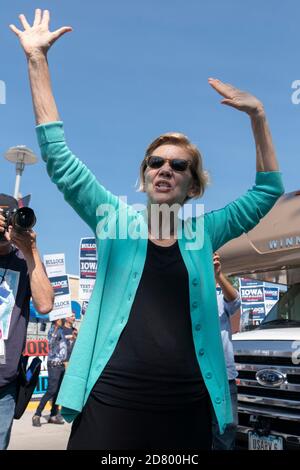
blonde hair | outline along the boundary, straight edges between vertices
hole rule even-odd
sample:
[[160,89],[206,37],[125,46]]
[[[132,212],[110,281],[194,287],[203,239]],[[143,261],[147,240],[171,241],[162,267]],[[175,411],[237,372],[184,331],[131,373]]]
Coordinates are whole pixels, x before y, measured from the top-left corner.
[[[140,166],[139,183],[138,191],[144,192],[144,187],[145,181],[144,174],[147,167],[146,158],[151,155],[154,150],[163,145],[176,145],[185,148],[192,158],[190,168],[193,179],[195,189],[193,198],[197,198],[202,196],[209,181],[208,173],[203,168],[202,156],[197,146],[191,143],[187,136],[181,133],[171,132],[160,135],[146,148],[145,156]],[[187,197],[184,202],[192,198]]]

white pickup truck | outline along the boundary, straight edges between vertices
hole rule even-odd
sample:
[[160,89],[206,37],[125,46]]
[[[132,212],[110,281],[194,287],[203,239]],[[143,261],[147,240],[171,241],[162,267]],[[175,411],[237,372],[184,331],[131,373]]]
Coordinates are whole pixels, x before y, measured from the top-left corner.
[[300,450],[300,191],[283,195],[269,214],[252,231],[225,245],[220,251],[223,269],[226,274],[244,277],[250,277],[268,282],[281,283],[288,286],[288,290],[271,310],[258,327],[251,331],[234,334],[233,339],[236,366],[239,374],[237,379],[239,422],[237,440],[237,447],[255,450]]

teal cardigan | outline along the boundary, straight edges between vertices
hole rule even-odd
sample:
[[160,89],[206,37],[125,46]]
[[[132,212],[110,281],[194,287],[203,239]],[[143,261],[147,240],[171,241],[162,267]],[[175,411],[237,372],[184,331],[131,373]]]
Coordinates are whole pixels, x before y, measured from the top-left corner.
[[[91,228],[96,236],[98,252],[98,268],[95,285],[60,391],[57,401],[62,407],[62,415],[70,423],[81,411],[86,402],[93,387],[110,358],[126,325],[142,274],[146,256],[148,231],[146,218],[101,186],[94,176],[87,168],[70,150],[65,141],[62,122],[53,122],[36,128],[42,156],[47,165],[47,170],[51,179],[63,194],[65,199]],[[214,274],[212,260],[213,252],[228,241],[252,229],[271,208],[284,190],[279,172],[261,172],[257,173],[255,185],[244,195],[220,210],[214,211],[197,218],[190,218],[180,226],[179,247],[188,272],[191,324],[196,357],[222,432],[227,424],[232,421],[231,405],[218,316]],[[124,229],[124,222],[131,233],[130,237],[113,237],[115,229]],[[196,229],[202,235],[194,246],[191,238]],[[106,204],[106,215],[99,208],[99,204]]]

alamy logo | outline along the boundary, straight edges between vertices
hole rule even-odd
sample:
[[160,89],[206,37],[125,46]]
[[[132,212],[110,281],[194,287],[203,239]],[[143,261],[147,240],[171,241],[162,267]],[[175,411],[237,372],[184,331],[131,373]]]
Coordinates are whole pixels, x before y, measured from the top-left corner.
[[170,239],[175,233],[178,239],[185,239],[185,249],[190,250],[198,250],[202,248],[204,240],[204,204],[186,204],[182,207],[176,203],[170,206],[166,203],[162,204],[151,204],[150,208],[142,204],[135,204],[127,206],[127,196],[119,196],[120,203],[120,207],[117,208],[110,204],[100,204],[96,210],[96,215],[99,220],[96,229],[96,235],[99,240],[114,239],[130,239],[134,240],[143,239],[148,239],[149,235],[149,227],[151,227],[151,239]]
[[2,104],[6,104],[6,86],[4,81],[0,80],[0,105]]

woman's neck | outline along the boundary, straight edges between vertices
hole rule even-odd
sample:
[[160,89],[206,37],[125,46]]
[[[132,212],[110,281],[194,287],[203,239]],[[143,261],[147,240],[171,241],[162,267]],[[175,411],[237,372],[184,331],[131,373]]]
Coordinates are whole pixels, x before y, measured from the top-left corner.
[[168,246],[173,243],[177,236],[178,217],[179,207],[174,210],[173,206],[169,207],[166,205],[161,205],[156,204],[154,205],[148,205],[148,226],[149,238],[153,241],[166,242],[165,246]]

